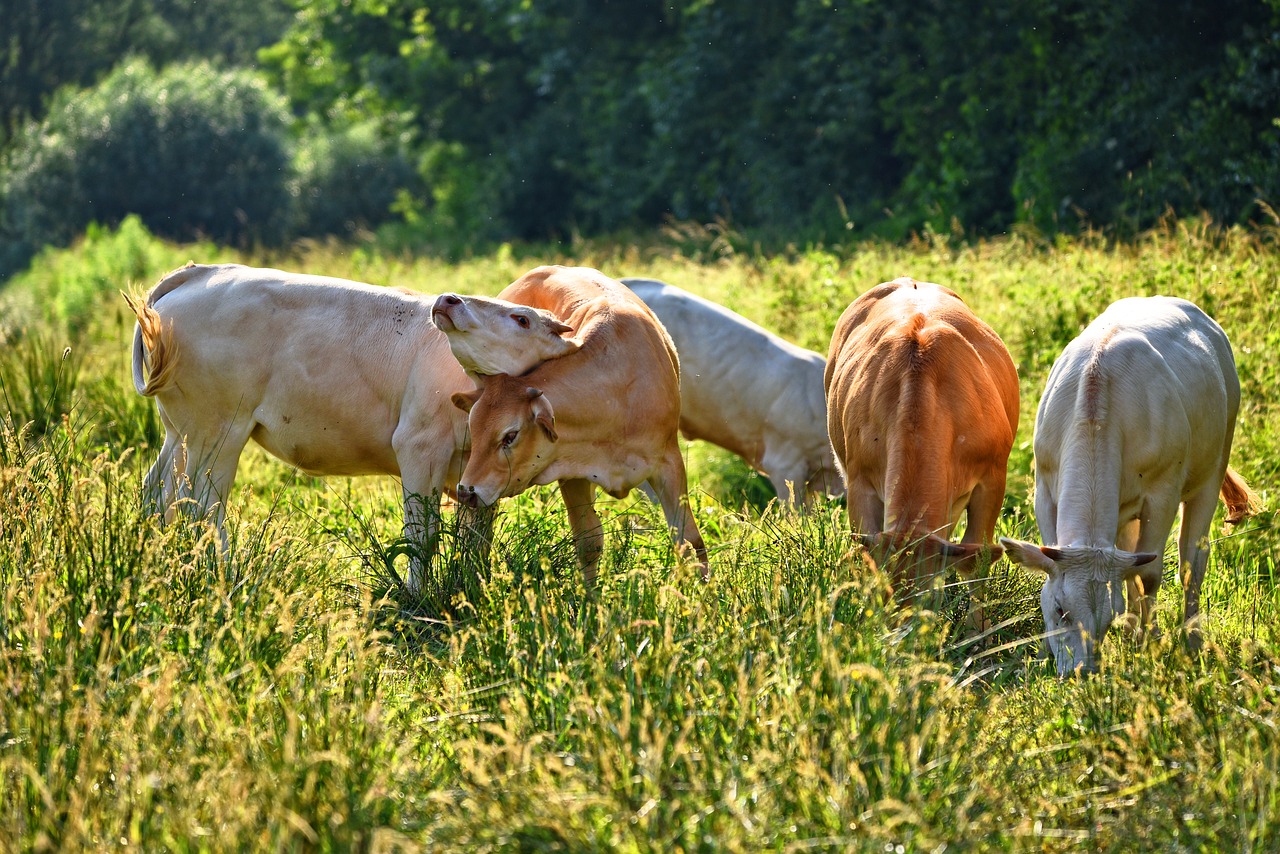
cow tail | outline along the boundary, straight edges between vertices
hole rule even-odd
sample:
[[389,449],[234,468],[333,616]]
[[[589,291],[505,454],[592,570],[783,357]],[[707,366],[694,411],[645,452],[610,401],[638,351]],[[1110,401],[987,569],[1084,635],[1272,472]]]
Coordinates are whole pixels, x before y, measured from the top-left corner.
[[165,327],[158,312],[142,298],[121,293],[136,317],[132,356],[132,370],[135,389],[138,393],[149,397],[154,396],[170,382],[175,371],[177,350],[173,337],[172,326]]
[[160,298],[199,275],[207,272],[211,268],[190,261],[185,265],[169,272],[145,297],[120,292],[136,317],[132,357],[132,369],[135,388],[140,395],[154,396],[172,381],[177,362],[177,349],[171,325],[166,329],[154,305]]
[[1246,518],[1259,512],[1262,508],[1260,499],[1237,472],[1228,467],[1225,474],[1221,489],[1221,496],[1226,506],[1226,514],[1225,523],[1229,525],[1237,524]]

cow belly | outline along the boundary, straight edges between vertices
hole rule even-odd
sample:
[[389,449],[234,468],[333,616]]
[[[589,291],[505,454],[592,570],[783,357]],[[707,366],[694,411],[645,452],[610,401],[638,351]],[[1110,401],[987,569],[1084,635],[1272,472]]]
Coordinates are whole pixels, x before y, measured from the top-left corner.
[[324,425],[316,423],[298,423],[299,419],[292,419],[290,424],[271,427],[259,422],[251,434],[254,440],[271,454],[283,461],[313,475],[349,476],[386,474],[395,476],[401,473],[389,440],[381,441],[361,430],[348,430],[336,425]]

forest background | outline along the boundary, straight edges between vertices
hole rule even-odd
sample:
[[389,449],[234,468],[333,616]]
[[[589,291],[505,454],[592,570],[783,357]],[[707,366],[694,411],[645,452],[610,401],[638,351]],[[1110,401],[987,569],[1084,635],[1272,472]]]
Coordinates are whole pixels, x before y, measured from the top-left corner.
[[1026,228],[1040,234],[1096,228],[1126,238],[1167,216],[1207,216],[1220,223],[1270,222],[1280,182],[1280,0],[1066,2],[1043,0],[1017,3],[766,0],[757,3],[531,0],[200,0],[3,0],[0,74],[0,276],[10,276],[44,246],[68,244],[92,221],[111,227],[133,212],[159,237],[267,247],[307,238],[374,233],[387,245],[457,254],[505,240],[558,240],[643,229],[671,220],[716,223],[750,233],[766,246],[872,237],[897,239],[926,230],[972,237]]

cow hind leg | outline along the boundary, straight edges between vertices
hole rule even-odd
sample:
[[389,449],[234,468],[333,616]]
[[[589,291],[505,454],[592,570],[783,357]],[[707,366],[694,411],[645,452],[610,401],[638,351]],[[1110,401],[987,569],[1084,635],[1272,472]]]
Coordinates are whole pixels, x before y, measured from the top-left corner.
[[567,479],[559,481],[558,485],[565,505],[573,535],[576,554],[583,573],[584,583],[588,590],[595,587],[599,564],[604,550],[604,537],[602,523],[594,505],[595,495],[595,483],[585,479]]
[[1002,509],[1006,483],[1005,469],[1001,468],[986,480],[978,483],[974,488],[966,508],[966,530],[961,542],[969,544],[978,544],[986,546],[981,554],[960,561],[957,565],[957,571],[969,590],[970,603],[967,618],[968,627],[974,631],[984,631],[989,627],[983,608],[983,583],[991,562],[1001,554],[1000,546],[992,546],[995,529]]
[[1207,567],[1209,551],[1208,536],[1218,499],[1218,483],[1211,483],[1186,501],[1183,507],[1183,515],[1178,539],[1179,569],[1184,595],[1183,625],[1187,633],[1187,644],[1192,653],[1198,653],[1202,643],[1200,620],[1200,590]]
[[701,567],[703,580],[709,579],[709,567],[706,548],[689,505],[687,491],[687,476],[678,445],[673,441],[657,471],[648,479],[657,495],[669,527],[677,543],[687,545],[692,548]]
[[223,555],[229,553],[229,540],[226,528],[226,506],[237,469],[239,459],[252,431],[253,422],[243,424],[232,424],[215,440],[198,444],[188,437],[184,471],[185,477],[176,491],[179,499],[179,506],[192,516],[212,521],[218,533]]

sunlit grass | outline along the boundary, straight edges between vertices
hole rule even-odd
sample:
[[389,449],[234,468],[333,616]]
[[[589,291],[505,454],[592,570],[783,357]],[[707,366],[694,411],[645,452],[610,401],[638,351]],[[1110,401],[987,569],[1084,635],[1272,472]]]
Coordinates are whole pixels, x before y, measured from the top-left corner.
[[[541,489],[504,503],[486,571],[440,578],[441,596],[414,601],[394,581],[404,567],[399,486],[390,480],[307,479],[254,450],[245,454],[231,502],[229,556],[201,524],[162,525],[142,515],[137,492],[160,437],[151,404],[133,394],[126,353],[132,332],[107,292],[80,318],[30,315],[49,270],[33,269],[0,302],[27,307],[21,325],[7,316],[0,371],[11,397],[0,425],[0,850],[202,849],[651,850],[1274,850],[1280,816],[1276,540],[1270,512],[1215,540],[1204,590],[1206,652],[1191,661],[1178,638],[1179,589],[1170,549],[1158,617],[1164,636],[1140,648],[1119,632],[1106,640],[1100,677],[1061,683],[1037,656],[1039,580],[999,562],[983,594],[995,630],[978,640],[961,632],[968,591],[949,586],[935,614],[889,611],[852,550],[843,505],[825,502],[798,518],[769,503],[768,486],[716,448],[688,447],[696,514],[711,551],[711,582],[675,555],[658,509],[638,495],[602,500],[607,550],[596,589],[584,588],[556,490]],[[494,293],[534,262],[563,261],[663,279],[710,296],[820,351],[841,308],[866,287],[904,273],[952,286],[1006,338],[1022,376],[1023,412],[1000,534],[1032,539],[1030,424],[1050,362],[1081,326],[1116,296],[1161,292],[1191,297],[1215,314],[1236,346],[1245,398],[1233,461],[1271,505],[1279,436],[1280,336],[1274,329],[1280,256],[1262,235],[1224,234],[1186,223],[1118,248],[1090,237],[1053,246],[1024,235],[965,247],[930,238],[909,246],[804,247],[774,258],[755,254],[736,236],[688,230],[634,246],[579,244],[537,257],[518,247],[453,264],[348,247],[304,247],[294,256],[245,260],[428,290]],[[185,261],[192,247],[145,246],[128,233],[125,258],[159,258],[148,280]],[[111,245],[96,245],[81,263],[112,264]],[[53,266],[75,272],[76,249]]]

